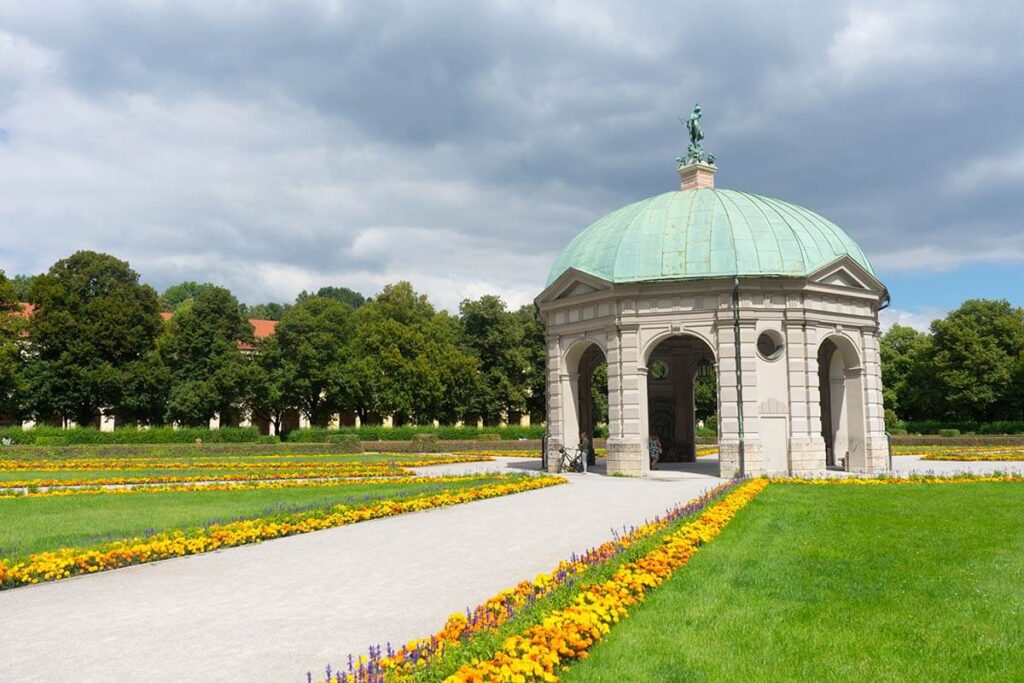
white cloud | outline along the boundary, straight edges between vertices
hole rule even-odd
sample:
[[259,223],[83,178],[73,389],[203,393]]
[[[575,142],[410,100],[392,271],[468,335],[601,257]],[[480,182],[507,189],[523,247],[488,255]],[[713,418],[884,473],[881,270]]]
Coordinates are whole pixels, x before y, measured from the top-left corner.
[[1024,184],[1024,146],[1016,146],[1008,150],[995,154],[983,156],[969,160],[950,169],[947,178],[947,186],[951,191],[964,194],[993,189],[999,190],[1007,186],[1019,186]]
[[56,55],[51,51],[41,47],[29,40],[0,29],[0,83],[4,82],[8,83],[20,81],[42,76],[53,71],[56,64]]
[[881,311],[879,315],[880,326],[883,332],[888,330],[894,324],[910,327],[923,332],[929,331],[930,325],[933,320],[944,318],[947,312],[936,308],[926,307],[915,311],[911,311],[891,308]]
[[387,282],[407,278],[444,308],[487,290],[525,304],[542,288],[555,254],[586,224],[618,206],[674,187],[673,159],[686,145],[677,117],[697,99],[705,106],[709,150],[719,153],[722,184],[780,196],[816,208],[849,230],[881,269],[950,269],[971,262],[1017,262],[1024,259],[1018,202],[981,199],[977,190],[1022,172],[1020,157],[1000,151],[1006,130],[1016,131],[1020,95],[1004,84],[1024,69],[1015,3],[976,9],[955,2],[901,5],[866,2],[694,7],[677,22],[678,7],[663,3],[511,2],[401,6],[315,2],[223,8],[207,3],[69,3],[58,13],[42,2],[6,8],[0,24],[0,267],[10,272],[37,272],[78,248],[101,249],[128,259],[146,279],[161,287],[183,279],[214,280],[248,301],[291,298],[298,289],[338,283],[370,294]]
[[872,264],[878,269],[897,272],[912,271],[946,272],[965,265],[975,263],[1005,264],[1024,263],[1024,235],[1009,236],[1004,240],[994,240],[975,237],[971,230],[964,230],[962,243],[958,246],[954,245],[933,244],[900,248],[878,254],[872,257]]

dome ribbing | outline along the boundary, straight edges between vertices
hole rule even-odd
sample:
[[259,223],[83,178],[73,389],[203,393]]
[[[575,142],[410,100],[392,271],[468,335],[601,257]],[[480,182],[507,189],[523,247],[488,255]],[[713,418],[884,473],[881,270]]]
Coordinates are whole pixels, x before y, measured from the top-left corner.
[[791,203],[734,190],[703,188],[665,193],[626,206],[599,219],[575,237],[556,260],[547,279],[548,286],[571,267],[614,283],[744,276],[798,277],[807,275],[847,254],[874,276],[874,270],[861,248],[838,226],[810,210]]

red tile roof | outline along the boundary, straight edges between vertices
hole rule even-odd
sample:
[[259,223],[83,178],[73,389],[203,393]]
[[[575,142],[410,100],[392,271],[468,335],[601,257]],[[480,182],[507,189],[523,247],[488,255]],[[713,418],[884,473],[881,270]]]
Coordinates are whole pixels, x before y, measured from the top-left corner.
[[[259,340],[272,336],[275,332],[278,321],[273,320],[255,319],[249,319],[249,323],[254,327],[254,339]],[[24,302],[20,304],[21,310],[13,314],[23,317],[29,318],[34,314],[36,307],[34,304]],[[163,321],[169,321],[173,316],[173,312],[161,311],[160,315]],[[243,348],[253,348],[249,344],[242,344]]]
[[254,336],[257,340],[272,336],[275,332],[278,321],[274,320],[253,319],[249,319],[249,322],[253,325],[254,331]]

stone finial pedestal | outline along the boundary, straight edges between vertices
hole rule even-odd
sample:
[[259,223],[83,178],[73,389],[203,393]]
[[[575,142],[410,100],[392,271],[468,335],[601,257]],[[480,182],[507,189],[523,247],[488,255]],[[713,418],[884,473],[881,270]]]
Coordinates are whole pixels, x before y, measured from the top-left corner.
[[692,163],[681,164],[678,168],[681,183],[680,186],[683,191],[694,189],[709,188],[714,188],[714,178],[717,168],[713,165],[701,162],[690,162]]

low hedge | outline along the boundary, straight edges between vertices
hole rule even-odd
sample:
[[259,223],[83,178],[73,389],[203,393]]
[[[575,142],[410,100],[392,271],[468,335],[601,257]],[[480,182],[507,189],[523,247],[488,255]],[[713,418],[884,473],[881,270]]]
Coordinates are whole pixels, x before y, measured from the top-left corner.
[[[342,443],[258,443],[148,444],[97,444],[62,446],[16,445],[0,446],[0,458],[21,459],[103,457],[203,457],[265,455],[285,456],[320,455],[367,452],[397,453],[450,452],[483,452],[506,451],[511,455],[522,453],[540,454],[541,440],[507,441],[484,443],[477,441],[437,441],[435,450],[425,450],[422,442],[406,441],[384,441],[366,442],[349,440]],[[595,448],[603,447],[603,440],[595,440]]]
[[18,427],[0,428],[0,441],[20,445],[61,446],[86,445],[195,443],[196,439],[201,439],[203,443],[253,443],[266,442],[257,427],[226,427],[222,429],[154,427],[149,429],[123,428],[108,432],[89,427],[69,429],[41,425],[30,429],[22,429]]
[[932,420],[923,420],[921,421],[905,421],[894,424],[893,427],[906,429],[908,433],[925,435],[938,434],[946,430],[957,430],[962,434],[995,435],[1019,435],[1024,434],[1024,420],[1019,421],[963,422],[947,422]]
[[362,441],[411,441],[418,435],[432,435],[442,441],[483,440],[504,440],[539,439],[543,437],[546,429],[545,425],[533,425],[526,427],[515,425],[496,427],[414,426],[386,427],[381,426],[347,427],[336,429],[313,427],[292,430],[286,437],[286,441],[300,443],[316,443],[323,442],[334,435],[350,435]]
[[895,446],[939,446],[948,447],[952,446],[968,448],[972,447],[993,446],[1013,447],[1024,446],[1024,435],[963,435],[952,437],[934,435],[916,435],[912,434],[900,435],[893,434],[890,439],[890,443]]

